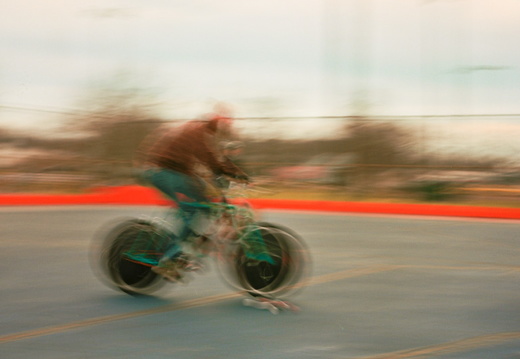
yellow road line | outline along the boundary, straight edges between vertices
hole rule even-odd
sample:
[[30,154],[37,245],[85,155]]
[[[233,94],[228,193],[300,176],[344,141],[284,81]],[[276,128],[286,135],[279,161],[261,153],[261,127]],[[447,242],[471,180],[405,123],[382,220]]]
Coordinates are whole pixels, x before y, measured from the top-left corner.
[[396,270],[401,268],[403,266],[395,265],[382,265],[378,266],[366,267],[360,268],[350,269],[338,272],[323,275],[310,278],[308,282],[299,286],[307,286],[320,284],[338,280],[346,279],[356,277],[373,274],[381,272]]
[[0,337],[0,343],[10,342],[60,333],[79,328],[87,327],[116,321],[134,318],[138,317],[183,309],[195,307],[229,299],[241,296],[241,293],[231,293],[229,294],[218,295],[197,299],[191,300],[176,304],[172,304],[150,309],[115,315],[111,315],[83,320],[75,322],[22,332]]
[[[127,313],[106,316],[88,319],[80,321],[58,325],[11,334],[0,337],[0,344],[65,332],[80,328],[88,327],[127,319],[190,308],[206,305],[242,296],[241,293],[234,292],[185,301],[180,303],[165,305],[160,307]],[[311,286],[351,278],[402,269],[417,268],[462,270],[513,270],[517,271],[519,267],[479,267],[463,266],[459,267],[453,266],[404,265],[380,265],[376,266],[350,269],[338,272],[312,277],[306,282],[297,285],[297,287]],[[516,335],[520,337],[520,333],[512,333]],[[496,336],[489,336],[490,340]],[[500,339],[504,335],[498,335]],[[402,358],[397,356],[394,358]]]
[[438,265],[397,265],[395,266],[404,269],[421,269],[454,270],[466,270],[489,271],[503,271],[508,273],[512,273],[520,271],[520,266],[505,266],[507,265],[499,266],[495,265],[483,266],[460,266]]
[[[203,298],[191,300],[176,304],[172,304],[150,309],[115,315],[111,315],[100,317],[59,325],[7,335],[0,337],[0,344],[3,343],[16,341],[55,334],[86,327],[122,320],[161,313],[196,307],[214,303],[242,296],[243,294],[235,292],[231,293],[211,296]],[[378,266],[374,267],[352,269],[335,273],[314,277],[299,287],[324,283],[358,276],[371,274],[389,270],[398,269],[394,266]]]
[[358,358],[359,359],[396,359],[423,358],[428,356],[437,355],[435,356],[469,351],[470,350],[497,345],[501,344],[508,341],[520,339],[520,332],[505,332],[507,333],[502,333],[487,335],[483,335],[475,337],[463,339],[458,341],[423,347],[410,349],[399,351]]

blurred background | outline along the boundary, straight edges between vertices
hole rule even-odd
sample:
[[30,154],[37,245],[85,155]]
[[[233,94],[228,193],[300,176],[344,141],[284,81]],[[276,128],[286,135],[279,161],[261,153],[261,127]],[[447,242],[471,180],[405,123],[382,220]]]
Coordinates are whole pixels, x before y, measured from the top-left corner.
[[434,202],[520,206],[520,58],[517,36],[520,31],[520,0],[504,0],[493,6],[486,0],[332,0],[244,1],[119,0],[79,2],[72,1],[0,0],[0,50],[0,192],[38,192],[71,193],[87,191],[94,187],[136,184],[133,161],[138,147],[145,136],[160,125],[172,125],[201,116],[222,102],[231,104],[244,147],[237,160],[276,198]]

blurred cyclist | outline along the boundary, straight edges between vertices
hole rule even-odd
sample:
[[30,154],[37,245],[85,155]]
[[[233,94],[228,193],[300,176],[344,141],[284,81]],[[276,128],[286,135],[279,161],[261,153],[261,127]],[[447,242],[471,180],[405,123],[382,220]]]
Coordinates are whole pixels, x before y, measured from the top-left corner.
[[[214,176],[224,175],[239,181],[248,181],[248,177],[241,169],[231,162],[220,158],[217,143],[218,139],[231,134],[234,119],[228,116],[212,115],[204,120],[193,120],[165,132],[150,146],[145,155],[145,165],[144,178],[163,193],[178,204],[182,202],[207,202],[204,182],[199,175],[204,172],[209,172]],[[172,242],[157,266],[152,268],[157,273],[172,281],[181,279],[180,269],[186,271],[195,269],[196,263],[192,261],[181,251],[180,242],[186,239],[191,231],[189,225],[195,213],[192,213],[188,218],[184,218],[184,224],[178,237],[172,237]]]

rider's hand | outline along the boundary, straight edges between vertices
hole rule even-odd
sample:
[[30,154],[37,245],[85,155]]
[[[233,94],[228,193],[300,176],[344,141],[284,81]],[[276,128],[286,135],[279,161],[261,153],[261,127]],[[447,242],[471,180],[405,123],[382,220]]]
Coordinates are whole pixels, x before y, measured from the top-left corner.
[[244,175],[238,175],[233,178],[238,182],[245,183],[245,184],[249,184],[251,181],[249,177],[250,176]]

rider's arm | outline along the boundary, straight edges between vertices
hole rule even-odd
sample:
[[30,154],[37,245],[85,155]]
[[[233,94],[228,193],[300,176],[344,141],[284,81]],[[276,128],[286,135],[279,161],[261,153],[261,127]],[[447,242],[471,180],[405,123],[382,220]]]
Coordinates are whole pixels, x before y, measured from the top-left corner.
[[201,141],[200,152],[197,157],[200,161],[204,163],[217,175],[223,174],[230,177],[243,180],[248,180],[248,175],[232,162],[228,160],[226,161],[221,161],[218,157],[216,150],[210,144],[211,142],[211,138],[205,138],[205,140]]

